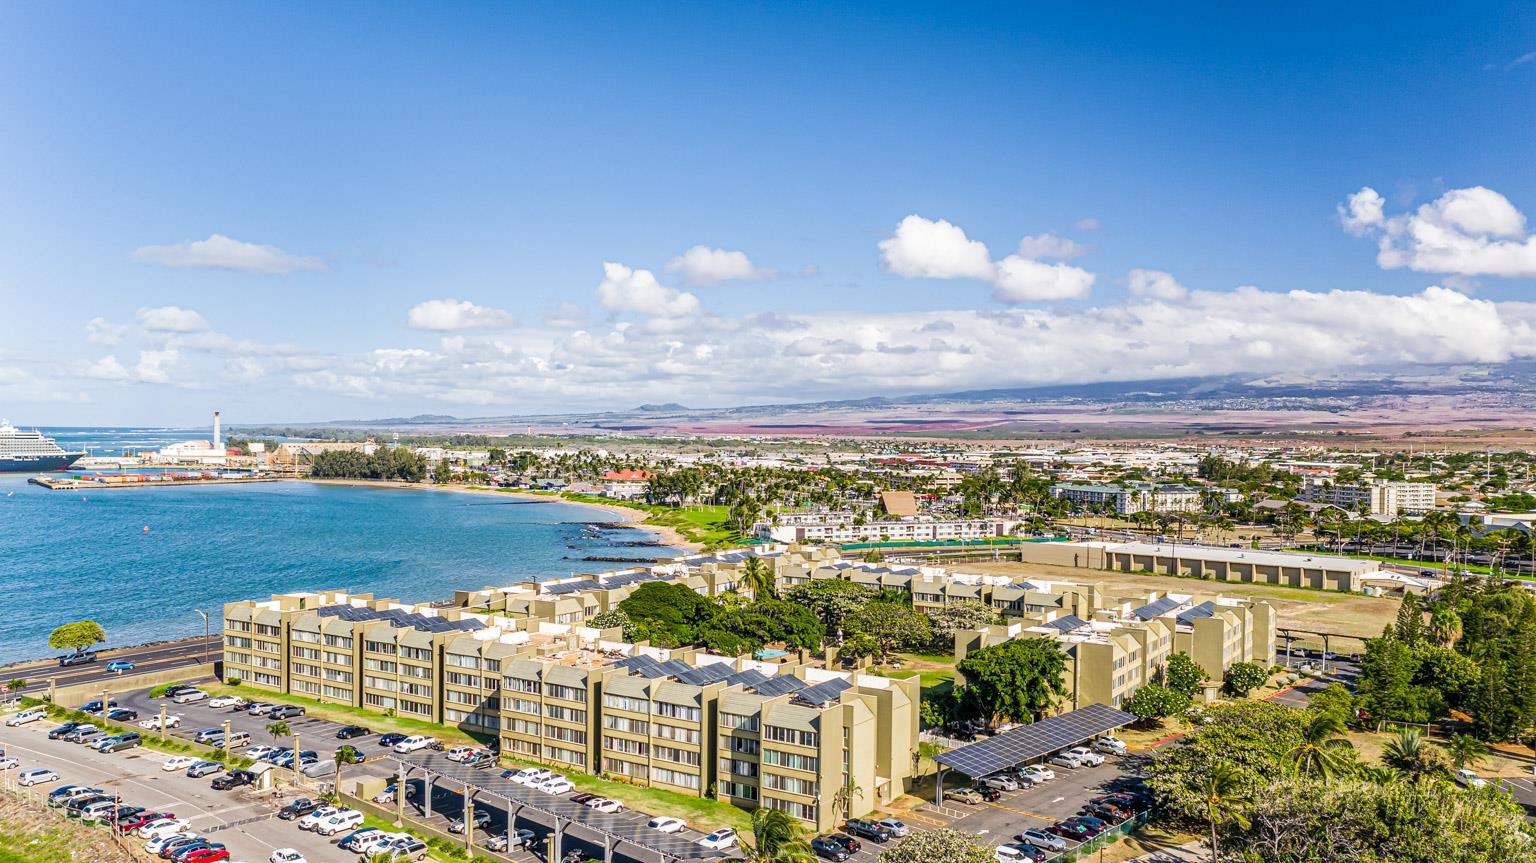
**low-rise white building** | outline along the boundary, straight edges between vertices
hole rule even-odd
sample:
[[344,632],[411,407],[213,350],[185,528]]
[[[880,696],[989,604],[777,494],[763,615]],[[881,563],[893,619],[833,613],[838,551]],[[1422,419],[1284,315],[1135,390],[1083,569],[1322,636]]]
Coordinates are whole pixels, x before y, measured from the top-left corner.
[[788,524],[760,523],[754,526],[753,533],[757,538],[787,543],[912,542],[972,541],[1011,535],[1017,528],[1020,521],[1008,519],[966,519],[950,520],[908,519],[885,521],[870,521],[862,524],[833,514],[823,521],[799,518]]

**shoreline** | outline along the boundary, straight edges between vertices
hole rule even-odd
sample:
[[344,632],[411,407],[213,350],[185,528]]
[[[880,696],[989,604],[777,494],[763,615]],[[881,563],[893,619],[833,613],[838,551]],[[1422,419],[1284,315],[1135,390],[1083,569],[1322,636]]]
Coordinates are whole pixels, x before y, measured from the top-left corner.
[[450,485],[446,486],[390,480],[345,479],[341,478],[300,478],[295,481],[324,485],[360,487],[381,487],[423,491],[494,495],[533,502],[553,503],[599,510],[612,514],[620,521],[634,524],[638,527],[656,534],[665,545],[678,549],[687,554],[702,551],[703,544],[686,539],[677,529],[668,526],[645,523],[647,513],[615,502],[611,504],[570,500],[558,494],[541,494],[482,486]]

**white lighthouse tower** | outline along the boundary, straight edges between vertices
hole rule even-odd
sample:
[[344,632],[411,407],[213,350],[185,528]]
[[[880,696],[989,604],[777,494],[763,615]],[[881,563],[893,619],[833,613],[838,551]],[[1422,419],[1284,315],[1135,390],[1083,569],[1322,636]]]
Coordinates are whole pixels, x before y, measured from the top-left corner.
[[220,412],[216,410],[213,414],[212,436],[211,449],[217,453],[222,454],[224,449],[221,438],[221,419]]

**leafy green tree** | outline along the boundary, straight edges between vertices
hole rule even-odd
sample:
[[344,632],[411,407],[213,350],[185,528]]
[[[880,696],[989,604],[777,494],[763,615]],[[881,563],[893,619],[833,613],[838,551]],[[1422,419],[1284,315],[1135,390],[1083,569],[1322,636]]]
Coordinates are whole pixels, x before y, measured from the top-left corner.
[[1426,782],[1438,777],[1443,777],[1447,772],[1446,765],[1438,752],[1425,742],[1418,728],[1406,726],[1399,728],[1396,736],[1390,739],[1383,745],[1381,759],[1384,764],[1405,778],[1415,782]]
[[1447,749],[1450,756],[1452,769],[1459,770],[1476,765],[1484,760],[1490,750],[1486,743],[1470,735],[1464,734],[1456,734],[1450,739]]
[[433,470],[432,475],[434,484],[449,484],[453,482],[455,478],[451,465],[446,458],[439,461]]
[[103,628],[96,622],[91,620],[83,620],[62,625],[52,631],[48,640],[49,647],[56,649],[68,649],[78,652],[95,644],[105,642],[106,638]]
[[880,648],[878,643],[873,636],[863,633],[855,633],[846,638],[838,650],[839,658],[849,663],[874,656],[878,653]]
[[978,629],[998,622],[999,616],[995,610],[980,601],[972,600],[959,600],[928,614],[932,635],[932,641],[929,649],[936,653],[952,653],[955,649],[955,634],[960,631]]
[[1204,721],[1194,726],[1178,745],[1155,749],[1146,767],[1147,781],[1164,811],[1174,820],[1187,825],[1204,824],[1205,812],[1198,786],[1217,764],[1227,764],[1236,769],[1250,794],[1294,773],[1289,755],[1304,739],[1305,712],[1268,701],[1245,700],[1230,705],[1209,707],[1204,713]]
[[1181,651],[1169,656],[1164,671],[1164,678],[1166,686],[1173,691],[1183,695],[1186,699],[1193,699],[1200,694],[1204,683],[1210,678],[1206,671],[1186,653]]
[[920,648],[927,645],[931,639],[930,627],[926,616],[906,606],[887,602],[872,602],[844,618],[844,627],[848,632],[865,634],[873,639],[877,647],[875,655],[877,661],[884,662],[890,655],[899,650]]
[[880,851],[879,863],[995,863],[995,851],[991,846],[981,843],[971,835],[949,828],[939,828],[934,830],[915,831],[895,845]]
[[14,700],[21,691],[26,688],[28,684],[28,680],[24,678],[13,678],[7,684],[7,688]]
[[955,668],[967,680],[962,702],[970,713],[989,719],[1028,722],[1037,718],[1069,693],[1064,679],[1066,656],[1056,640],[1048,638],[1029,638],[1012,640],[971,652]]
[[617,607],[595,615],[586,622],[587,627],[598,629],[620,628],[623,633],[623,639],[631,642],[636,640],[634,626],[627,613]]
[[1333,717],[1341,727],[1351,725],[1355,720],[1355,698],[1344,685],[1336,682],[1330,684],[1322,690],[1313,693],[1310,698],[1308,708],[1310,712],[1327,714]]
[[1228,667],[1224,679],[1224,689],[1230,694],[1242,697],[1246,697],[1251,691],[1263,685],[1269,678],[1268,670],[1260,664],[1248,662],[1235,662]]
[[1158,727],[1164,718],[1180,714],[1189,708],[1191,701],[1187,696],[1168,687],[1153,683],[1148,683],[1138,688],[1131,698],[1125,705],[1124,709],[1138,717],[1138,725],[1148,728]]
[[1307,776],[1315,776],[1322,779],[1332,779],[1349,772],[1353,765],[1353,745],[1342,737],[1344,726],[1335,713],[1309,710],[1307,722],[1302,731],[1302,740],[1288,754],[1298,771]]
[[1249,826],[1248,810],[1254,799],[1236,768],[1229,764],[1217,762],[1199,785],[1203,812],[1208,823],[1212,863],[1219,863],[1220,857],[1217,831],[1230,824],[1244,829]]
[[719,610],[712,601],[681,584],[670,582],[648,582],[639,586],[619,604],[618,609],[628,616],[637,637],[662,647],[677,647],[696,643],[701,628],[712,620]]
[[872,602],[878,594],[873,588],[839,578],[814,579],[785,591],[785,600],[811,610],[823,623],[829,635],[833,635],[842,627],[845,618]]

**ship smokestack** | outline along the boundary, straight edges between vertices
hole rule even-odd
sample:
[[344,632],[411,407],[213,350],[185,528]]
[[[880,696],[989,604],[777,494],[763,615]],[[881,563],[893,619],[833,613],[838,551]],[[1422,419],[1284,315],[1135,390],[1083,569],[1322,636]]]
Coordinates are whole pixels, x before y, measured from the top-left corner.
[[219,411],[213,411],[213,417],[212,440],[212,448],[216,451],[222,449],[221,438],[221,420]]

